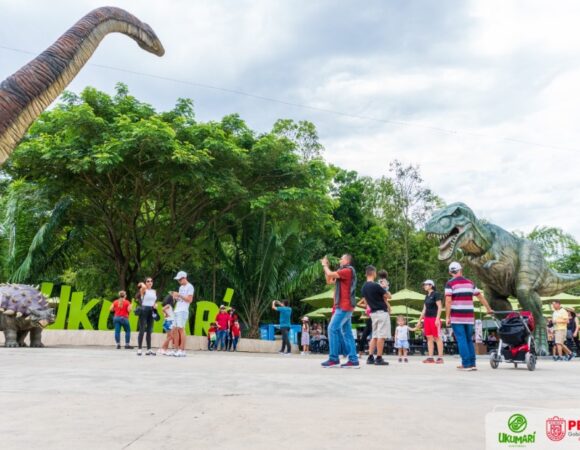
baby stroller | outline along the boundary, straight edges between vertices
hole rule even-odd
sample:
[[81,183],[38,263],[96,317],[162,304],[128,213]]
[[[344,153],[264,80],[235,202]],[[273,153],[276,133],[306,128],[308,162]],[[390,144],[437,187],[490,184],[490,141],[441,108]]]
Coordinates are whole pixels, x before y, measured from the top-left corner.
[[535,370],[537,358],[536,347],[533,333],[535,325],[533,315],[527,311],[513,311],[497,312],[496,310],[495,314],[502,313],[508,314],[499,323],[497,318],[499,339],[498,348],[490,353],[490,364],[493,369],[497,368],[500,362],[513,363],[515,368],[520,364],[526,364],[527,368],[531,371]]

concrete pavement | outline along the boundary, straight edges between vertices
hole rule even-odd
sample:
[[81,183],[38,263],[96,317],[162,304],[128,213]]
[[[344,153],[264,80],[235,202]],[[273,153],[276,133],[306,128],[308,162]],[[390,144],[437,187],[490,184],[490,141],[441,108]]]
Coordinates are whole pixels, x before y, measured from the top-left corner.
[[0,349],[0,449],[187,449],[308,449],[377,448],[484,449],[484,417],[497,406],[575,408],[578,404],[578,394],[571,389],[579,386],[580,361],[558,362],[540,360],[536,371],[516,370],[506,364],[493,371],[484,357],[479,359],[479,372],[457,372],[458,358],[448,358],[442,366],[420,364],[421,358],[410,358],[409,364],[399,364],[392,356],[388,367],[363,366],[360,370],[320,369],[321,356],[189,352],[186,358],[136,356],[134,351],[105,348],[40,348]]

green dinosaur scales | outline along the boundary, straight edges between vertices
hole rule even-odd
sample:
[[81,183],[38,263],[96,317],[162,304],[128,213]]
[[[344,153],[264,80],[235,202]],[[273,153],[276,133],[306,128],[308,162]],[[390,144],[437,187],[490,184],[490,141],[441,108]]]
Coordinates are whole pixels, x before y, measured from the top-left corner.
[[538,246],[531,241],[519,238],[498,226],[479,221],[471,209],[463,203],[454,203],[434,213],[425,228],[426,232],[440,239],[439,259],[445,261],[451,260],[459,249],[464,254],[463,260],[475,273],[485,285],[485,295],[493,309],[499,311],[511,310],[508,296],[516,297],[523,309],[532,312],[536,323],[535,337],[540,354],[547,354],[546,322],[543,316],[540,296],[549,296],[557,294],[580,284],[580,274],[561,274],[550,269]]

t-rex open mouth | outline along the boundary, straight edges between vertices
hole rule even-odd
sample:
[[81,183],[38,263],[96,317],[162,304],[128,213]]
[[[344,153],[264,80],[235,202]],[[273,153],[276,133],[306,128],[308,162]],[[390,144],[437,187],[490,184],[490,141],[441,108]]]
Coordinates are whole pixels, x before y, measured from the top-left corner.
[[445,234],[441,234],[429,233],[427,237],[434,237],[438,238],[440,242],[439,249],[439,259],[444,260],[451,258],[454,252],[456,243],[461,231],[458,227],[454,227],[449,233]]

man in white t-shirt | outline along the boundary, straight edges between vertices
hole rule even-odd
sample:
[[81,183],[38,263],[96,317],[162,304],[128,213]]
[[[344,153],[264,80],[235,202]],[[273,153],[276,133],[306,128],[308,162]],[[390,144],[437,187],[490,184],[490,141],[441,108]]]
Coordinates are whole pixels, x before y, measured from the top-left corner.
[[187,281],[187,273],[183,271],[179,271],[174,279],[178,281],[180,287],[178,292],[171,292],[171,294],[176,301],[175,310],[174,308],[175,319],[174,344],[177,349],[175,356],[182,357],[186,356],[185,349],[186,336],[185,333],[185,328],[188,318],[190,305],[193,300],[194,288],[192,284]]

